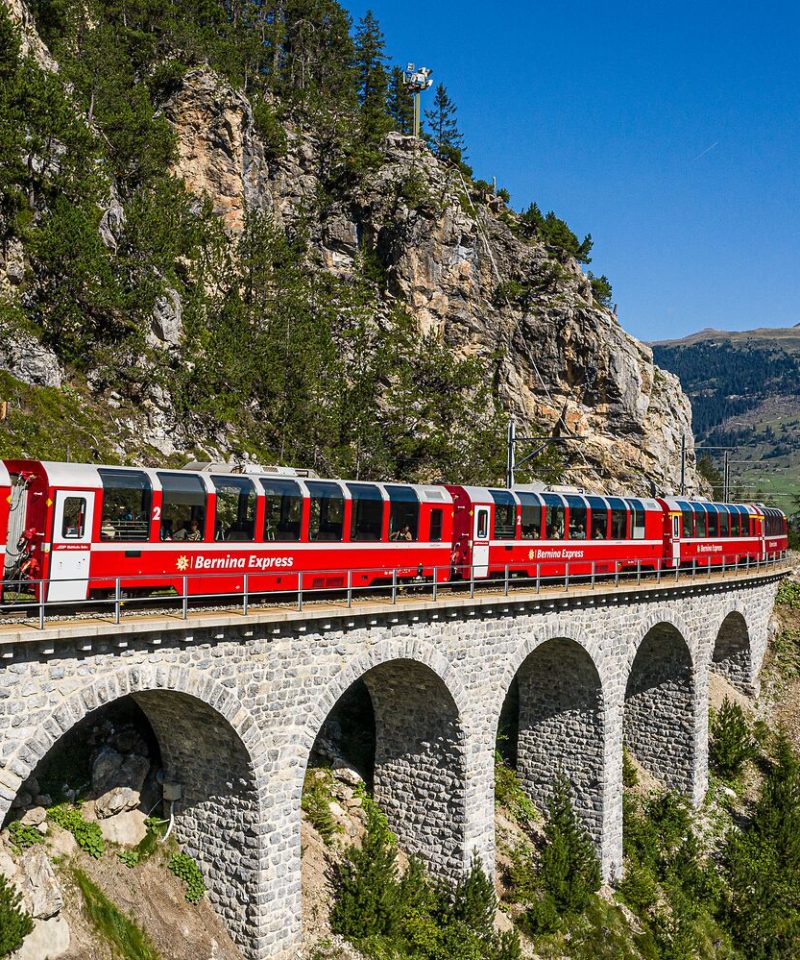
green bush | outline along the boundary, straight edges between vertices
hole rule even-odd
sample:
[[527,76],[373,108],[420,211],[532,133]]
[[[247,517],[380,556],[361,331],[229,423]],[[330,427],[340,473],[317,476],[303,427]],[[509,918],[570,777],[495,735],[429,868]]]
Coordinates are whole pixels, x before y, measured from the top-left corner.
[[710,760],[722,778],[733,779],[740,774],[746,762],[756,758],[758,754],[758,747],[743,709],[726,696],[719,710],[711,719],[710,730],[711,735]]
[[35,826],[29,825],[24,825],[19,821],[14,821],[8,828],[9,836],[13,844],[18,850],[23,851],[36,844],[44,843],[44,837]]
[[183,880],[186,886],[186,900],[191,903],[197,904],[205,893],[206,889],[201,870],[196,862],[188,853],[175,853],[168,862],[168,868],[174,875]]
[[318,832],[326,844],[330,844],[335,836],[342,832],[342,827],[336,820],[330,810],[330,804],[332,800],[332,786],[333,778],[332,771],[323,769],[313,769],[307,771],[304,783],[304,789],[301,803],[302,809],[311,824]]
[[61,804],[48,809],[48,818],[58,825],[72,833],[79,847],[95,859],[100,859],[105,849],[105,842],[98,824],[89,822],[84,819],[79,808],[66,804]]
[[344,859],[335,872],[335,901],[331,916],[331,929],[355,943],[362,953],[377,960],[406,956],[415,960],[519,960],[519,939],[513,934],[498,935],[494,929],[494,918],[497,905],[493,886],[475,858],[465,879],[454,888],[430,881],[419,861],[412,860],[402,878],[398,877],[396,844],[385,817],[372,801],[365,803],[367,829],[361,845],[354,844],[347,848]]
[[780,584],[776,599],[776,604],[788,606],[794,609],[800,609],[800,582],[784,579]]
[[0,957],[6,957],[21,946],[25,937],[33,930],[33,919],[24,911],[20,894],[2,874],[0,874]]
[[495,759],[495,801],[504,807],[515,820],[523,825],[534,823],[540,819],[538,811],[521,784],[516,771],[506,764],[498,752]]
[[634,788],[639,782],[638,774],[630,753],[627,747],[623,747],[623,786],[627,788]]

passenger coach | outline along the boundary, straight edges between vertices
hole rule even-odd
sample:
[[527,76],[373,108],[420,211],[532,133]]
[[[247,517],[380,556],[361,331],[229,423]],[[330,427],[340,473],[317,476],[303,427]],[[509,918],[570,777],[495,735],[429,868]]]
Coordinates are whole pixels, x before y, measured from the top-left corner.
[[[422,485],[345,482],[272,474],[239,474],[185,470],[165,471],[19,460],[5,462],[12,479],[13,521],[8,530],[15,544],[20,537],[36,578],[49,580],[46,600],[79,600],[113,591],[118,576],[126,592],[173,588],[183,593],[184,577],[189,594],[242,592],[246,573],[250,591],[297,591],[300,574],[307,589],[361,587],[393,579],[433,578],[434,566],[441,581],[449,580],[452,533],[452,502],[446,488]],[[11,567],[6,565],[6,580],[14,579]]]

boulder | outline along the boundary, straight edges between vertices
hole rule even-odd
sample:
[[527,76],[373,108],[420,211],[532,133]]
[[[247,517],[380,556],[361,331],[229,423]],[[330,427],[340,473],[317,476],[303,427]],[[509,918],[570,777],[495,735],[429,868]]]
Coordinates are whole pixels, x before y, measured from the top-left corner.
[[41,846],[33,846],[25,853],[20,863],[20,885],[28,912],[36,919],[46,919],[55,915],[62,909],[64,902],[61,889],[45,849]]
[[95,800],[94,809],[99,822],[109,818],[113,818],[126,811],[133,811],[140,803],[140,792],[127,787],[116,787]]
[[12,880],[18,875],[18,868],[11,856],[2,849],[0,849],[0,874],[10,880]]
[[92,770],[92,788],[95,795],[101,796],[117,788],[126,788],[140,794],[149,767],[149,759],[133,754],[126,756],[109,747],[103,747],[95,759]]
[[21,948],[12,955],[12,960],[57,960],[68,953],[70,945],[70,931],[67,922],[63,917],[58,916],[43,920],[36,920],[33,931],[27,936]]
[[58,387],[62,385],[64,374],[60,363],[54,352],[44,345],[33,334],[20,330],[0,328],[0,369],[6,371],[16,378],[28,384],[37,386]]
[[21,821],[22,825],[38,826],[42,824],[46,821],[47,814],[45,808],[41,806],[37,806],[30,809],[22,816]]
[[52,857],[70,857],[77,853],[78,849],[78,845],[72,833],[56,825],[52,825],[49,836],[47,847]]
[[140,810],[129,810],[108,818],[101,819],[99,823],[102,834],[106,841],[130,847],[136,846],[145,838],[147,831],[145,824],[146,814]]
[[333,775],[340,781],[353,787],[357,786],[364,783],[364,779],[353,766],[346,761],[342,760],[335,760],[333,764]]

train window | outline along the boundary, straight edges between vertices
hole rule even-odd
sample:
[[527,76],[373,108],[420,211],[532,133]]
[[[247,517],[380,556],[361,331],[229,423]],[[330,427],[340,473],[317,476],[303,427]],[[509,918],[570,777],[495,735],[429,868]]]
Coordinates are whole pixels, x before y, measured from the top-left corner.
[[627,532],[628,526],[627,522],[628,510],[623,500],[612,496],[608,501],[611,508],[610,538],[614,540],[622,540],[627,539]]
[[430,542],[441,542],[443,530],[443,510],[440,508],[432,508],[430,514]]
[[704,538],[708,536],[708,514],[703,504],[699,503],[695,505],[695,524],[696,536],[700,538]]
[[346,484],[351,494],[352,502],[350,532],[350,541],[377,541],[381,540],[383,528],[384,502],[379,488],[370,484],[357,484]]
[[310,497],[309,541],[339,541],[343,540],[344,520],[344,495],[338,484],[328,481],[307,481]]
[[537,497],[528,493],[517,493],[521,503],[521,533],[523,539],[540,539],[542,536],[542,511],[541,504]]
[[691,508],[691,507],[685,504],[678,504],[682,515],[682,536],[685,538],[693,538],[695,535],[694,520],[694,513]]
[[628,501],[631,509],[631,539],[637,539],[641,540],[645,538],[645,512],[641,501],[634,499]]
[[738,537],[741,533],[741,516],[736,507],[731,507],[730,522],[730,535],[733,537]]
[[586,539],[587,521],[587,508],[583,498],[576,496],[567,496],[566,498],[569,509],[569,538],[577,540]]
[[282,542],[300,541],[303,499],[299,487],[294,481],[261,477],[260,482],[265,494],[265,507],[263,540],[267,541]]
[[565,509],[560,498],[554,495],[548,494],[543,494],[543,498],[545,505],[545,529],[547,539],[554,540],[563,539],[565,534]]
[[407,540],[414,541],[418,539],[419,505],[418,499],[414,490],[408,487],[393,485],[386,485],[385,488],[390,498],[390,514],[389,529],[390,539],[398,541]]
[[495,511],[493,535],[494,539],[515,539],[516,533],[516,505],[513,495],[505,491],[490,491],[495,504]]
[[708,536],[711,538],[715,538],[719,536],[719,516],[718,509],[714,504],[709,504],[708,509]]
[[79,539],[84,536],[86,512],[86,499],[82,497],[67,497],[64,501],[62,517],[62,539]]
[[590,496],[587,499],[591,512],[590,537],[594,540],[603,540],[608,538],[608,508],[604,501],[599,497]]
[[216,511],[214,531],[214,540],[249,542],[255,539],[256,492],[252,480],[245,477],[211,477],[216,493]]
[[102,541],[115,540],[130,542],[140,542],[149,540],[149,525],[152,496],[151,483],[146,473],[139,471],[123,471],[102,468],[98,470],[103,486],[103,495],[101,529],[100,535]]
[[163,492],[161,515],[161,527],[160,536],[162,540],[187,540],[196,541],[204,539],[204,526],[206,511],[206,492],[202,480],[196,475],[188,473],[158,473]]
[[720,537],[729,537],[729,515],[724,507],[721,507],[719,517],[720,522],[719,527]]

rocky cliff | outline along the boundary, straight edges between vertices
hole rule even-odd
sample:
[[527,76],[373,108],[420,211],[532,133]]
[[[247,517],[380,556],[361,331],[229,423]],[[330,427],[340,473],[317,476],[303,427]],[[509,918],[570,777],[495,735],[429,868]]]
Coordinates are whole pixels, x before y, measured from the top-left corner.
[[[357,179],[331,176],[331,147],[325,129],[288,110],[282,116],[279,149],[259,130],[249,98],[205,65],[186,71],[162,96],[155,111],[175,135],[170,170],[194,197],[197,212],[206,201],[221,225],[224,242],[233,250],[250,214],[263,212],[286,234],[306,236],[306,256],[315,271],[347,283],[367,253],[380,272],[379,316],[402,304],[414,319],[421,337],[434,334],[454,356],[475,358],[502,417],[514,415],[522,434],[583,437],[583,443],[563,444],[563,479],[606,490],[676,490],[679,476],[681,435],[687,436],[689,488],[696,488],[690,405],[676,378],[654,366],[651,350],[624,332],[613,313],[594,299],[589,281],[576,261],[521,232],[518,218],[500,199],[481,192],[453,166],[437,160],[423,141],[394,132],[384,136],[379,162]],[[242,444],[224,425],[209,434],[200,422],[176,414],[169,379],[153,375],[146,351],[165,353],[173,370],[184,363],[188,344],[183,315],[187,290],[167,285],[153,302],[144,349],[126,364],[137,372],[126,389],[111,385],[102,368],[87,371],[88,396],[108,413],[109,449],[122,459],[150,459],[161,454],[178,457],[198,448],[223,457]],[[27,383],[58,387],[72,375],[54,343],[39,346],[17,327],[6,326],[0,366]],[[40,266],[28,254],[24,239],[7,232],[0,264],[0,295],[24,312]],[[105,210],[98,226],[105,248],[114,254],[127,215],[124,193],[110,174]],[[57,69],[21,0],[4,0],[24,34],[24,46],[44,69]],[[192,265],[178,263],[177,269],[191,274]]]

